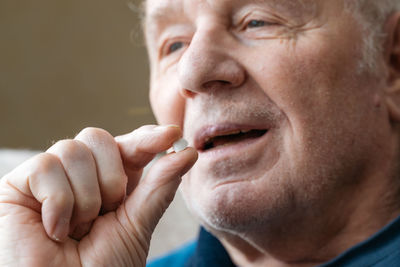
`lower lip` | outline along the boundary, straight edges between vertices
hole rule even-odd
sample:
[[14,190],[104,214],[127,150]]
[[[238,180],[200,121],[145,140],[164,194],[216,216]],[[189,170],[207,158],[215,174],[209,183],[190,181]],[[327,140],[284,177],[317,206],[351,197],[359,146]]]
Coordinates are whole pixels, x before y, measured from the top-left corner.
[[241,153],[245,153],[249,151],[255,151],[253,150],[263,149],[263,144],[268,142],[269,137],[271,134],[269,129],[265,134],[259,137],[246,139],[236,143],[226,144],[228,145],[223,145],[204,151],[200,151],[199,155],[202,158],[210,158],[214,160],[225,157],[234,156],[240,155]]

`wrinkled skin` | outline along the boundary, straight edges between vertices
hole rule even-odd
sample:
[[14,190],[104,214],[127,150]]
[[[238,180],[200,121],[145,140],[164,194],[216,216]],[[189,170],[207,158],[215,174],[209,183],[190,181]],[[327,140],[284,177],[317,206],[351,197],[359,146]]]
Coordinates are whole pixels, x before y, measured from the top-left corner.
[[[380,55],[377,64],[382,75],[378,78],[373,74],[359,69],[362,58],[362,39],[361,26],[350,13],[345,12],[341,1],[298,1],[195,1],[189,0],[167,1],[147,0],[146,30],[152,70],[150,99],[157,118],[162,123],[175,123],[183,126],[185,137],[195,146],[201,136],[217,129],[268,129],[267,134],[250,142],[229,143],[211,150],[202,151],[200,146],[199,160],[183,182],[181,188],[189,207],[208,229],[220,238],[236,262],[243,266],[293,263],[314,265],[332,258],[351,246],[366,238],[399,214],[398,184],[394,184],[398,154],[398,121],[395,115],[398,103],[390,105],[390,99],[397,101],[398,84],[392,95],[385,92],[398,77],[398,66],[391,66],[386,57],[398,58],[389,50],[399,45],[397,41],[390,43],[385,55]],[[395,21],[388,36],[398,35]]]

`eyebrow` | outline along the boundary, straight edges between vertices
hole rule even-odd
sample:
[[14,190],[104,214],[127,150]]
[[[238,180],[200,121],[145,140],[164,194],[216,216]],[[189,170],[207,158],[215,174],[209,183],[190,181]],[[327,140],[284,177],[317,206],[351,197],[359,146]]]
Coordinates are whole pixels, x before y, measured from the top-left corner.
[[[144,30],[149,29],[149,22],[155,22],[156,25],[152,24],[156,29],[160,25],[166,25],[170,21],[177,21],[177,14],[181,14],[180,19],[183,21],[186,17],[185,13],[183,9],[182,5],[178,5],[171,3],[165,3],[171,1],[165,1],[162,5],[158,6],[153,10],[149,13],[146,12],[144,19]],[[314,12],[317,5],[314,1],[304,0],[251,0],[246,2],[246,4],[265,4],[277,9],[295,10],[297,12],[301,12],[301,10],[308,10],[308,12]],[[242,0],[229,0],[229,2],[233,2],[233,5],[237,5],[235,3],[243,4]],[[206,0],[210,5],[221,0]]]
[[146,38],[146,42],[148,42],[148,38],[158,36],[162,32],[164,27],[168,25],[172,21],[176,21],[177,15],[179,13],[183,13],[183,10],[179,10],[179,6],[171,4],[165,4],[166,0],[163,5],[158,6],[151,10],[150,12],[145,5],[144,13],[145,12],[142,22],[142,28]]
[[183,13],[183,10],[179,10],[178,5],[164,4],[162,5],[157,7],[149,13],[148,14],[146,9],[146,11],[144,20],[147,22],[148,21],[154,21],[158,23],[160,23],[172,20],[176,20],[176,15],[178,12]]

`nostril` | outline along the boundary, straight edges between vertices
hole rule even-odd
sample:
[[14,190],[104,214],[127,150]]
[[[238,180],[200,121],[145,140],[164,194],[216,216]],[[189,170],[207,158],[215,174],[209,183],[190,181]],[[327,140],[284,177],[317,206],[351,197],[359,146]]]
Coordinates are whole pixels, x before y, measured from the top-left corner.
[[232,84],[230,82],[222,80],[218,80],[217,82],[224,84]]
[[232,84],[231,82],[223,80],[213,80],[215,81],[210,81],[203,84],[203,88],[206,89],[221,88],[229,86],[233,85]]
[[185,98],[193,98],[195,94],[196,93],[192,91],[187,89],[182,88],[180,91],[181,95]]

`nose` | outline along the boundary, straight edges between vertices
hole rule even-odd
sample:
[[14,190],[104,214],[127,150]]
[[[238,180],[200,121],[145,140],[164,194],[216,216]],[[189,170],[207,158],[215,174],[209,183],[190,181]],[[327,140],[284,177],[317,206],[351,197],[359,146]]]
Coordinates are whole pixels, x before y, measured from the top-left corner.
[[233,89],[241,86],[245,80],[246,76],[244,69],[236,59],[231,56],[232,52],[232,43],[227,43],[221,35],[209,30],[202,33],[195,34],[189,46],[184,53],[181,58],[178,65],[178,72],[181,88],[181,94],[185,97],[192,97],[197,94],[209,92],[215,90]]

